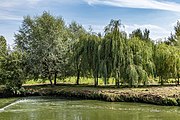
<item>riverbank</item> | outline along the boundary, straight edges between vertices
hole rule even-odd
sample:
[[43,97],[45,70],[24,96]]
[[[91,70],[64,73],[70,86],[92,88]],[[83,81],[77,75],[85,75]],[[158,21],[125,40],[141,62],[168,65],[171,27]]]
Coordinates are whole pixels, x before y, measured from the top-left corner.
[[114,88],[104,88],[98,87],[100,88],[77,86],[66,86],[68,85],[62,86],[64,85],[56,86],[52,87],[48,85],[40,86],[34,86],[30,85],[32,86],[24,86],[24,89],[19,96],[59,96],[71,98],[88,99],[101,100],[111,102],[133,102],[144,103],[160,105],[175,106],[180,106],[180,86],[170,86],[162,87],[158,86],[158,87],[138,88],[118,88],[120,89]]
[[133,102],[146,103],[160,105],[176,106],[180,106],[180,86],[175,86],[169,87],[171,86],[166,87],[162,87],[158,86],[159,87],[139,88],[122,88],[118,89],[110,88],[99,88],[89,87],[65,86],[56,86],[52,87],[48,86],[38,86],[40,87],[34,86],[25,86],[25,95],[28,96],[54,96],[73,97],[83,99],[90,99],[101,100],[111,102]]

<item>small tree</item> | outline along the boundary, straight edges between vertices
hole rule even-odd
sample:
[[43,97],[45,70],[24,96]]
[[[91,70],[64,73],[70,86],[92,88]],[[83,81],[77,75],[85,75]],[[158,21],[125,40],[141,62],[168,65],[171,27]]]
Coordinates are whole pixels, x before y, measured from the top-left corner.
[[8,90],[8,92],[14,92],[15,95],[17,92],[21,87],[25,79],[24,77],[23,66],[22,53],[21,53],[17,50],[16,49],[12,50],[7,50],[6,45],[6,40],[2,37],[0,37],[4,39],[0,39],[1,44],[0,45],[1,49],[0,50],[1,55],[0,53],[0,84],[2,84],[6,86],[6,90]]
[[7,47],[5,38],[2,36],[0,36],[0,84],[5,84],[5,81],[4,76],[5,72],[3,68],[3,61],[4,63],[6,56],[7,58]]

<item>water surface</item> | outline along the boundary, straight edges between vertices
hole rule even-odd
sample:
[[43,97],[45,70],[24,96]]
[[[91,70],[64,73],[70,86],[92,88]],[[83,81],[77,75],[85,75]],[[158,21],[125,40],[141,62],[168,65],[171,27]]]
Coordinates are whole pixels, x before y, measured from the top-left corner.
[[108,102],[92,100],[71,100],[59,98],[51,98],[53,99],[38,97],[30,97],[32,98],[28,98],[20,100],[7,106],[2,109],[0,109],[0,120],[179,120],[180,118],[180,107],[174,107],[160,106],[145,104],[132,103],[118,102]]

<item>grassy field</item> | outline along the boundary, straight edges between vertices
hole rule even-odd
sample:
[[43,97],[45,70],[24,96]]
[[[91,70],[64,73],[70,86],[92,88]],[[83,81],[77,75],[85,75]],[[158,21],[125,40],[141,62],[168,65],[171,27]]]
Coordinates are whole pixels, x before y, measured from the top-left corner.
[[[64,84],[75,84],[76,82],[76,77],[67,77],[69,78],[61,79],[63,80],[57,79],[57,83]],[[35,81],[33,80],[29,80],[24,83],[25,84],[33,85],[36,84],[42,84],[40,83],[45,84],[49,84],[49,80],[45,80],[40,79],[36,80]],[[94,83],[94,79],[92,78],[81,77],[79,82],[80,84],[93,85]],[[111,78],[110,77],[108,84],[109,82],[109,85],[115,84],[115,80],[114,80]],[[99,85],[104,85],[104,83],[103,79],[99,78]]]
[[[40,79],[36,80],[28,80],[23,84],[28,85],[33,85],[44,84],[48,84],[50,83],[49,80],[45,80]],[[76,77],[67,77],[69,78],[61,79],[63,80],[57,79],[57,83],[60,84],[76,84]],[[94,85],[94,80],[93,78],[81,77],[79,83],[83,85]],[[160,85],[159,80],[158,78],[154,79],[152,78],[148,81],[147,85]],[[115,85],[115,80],[112,78],[110,78],[107,84],[107,86],[110,86]],[[164,84],[166,85],[170,84],[174,85],[176,81],[173,79],[169,79],[167,82],[166,80]],[[99,86],[104,86],[104,82],[102,78],[99,78]]]

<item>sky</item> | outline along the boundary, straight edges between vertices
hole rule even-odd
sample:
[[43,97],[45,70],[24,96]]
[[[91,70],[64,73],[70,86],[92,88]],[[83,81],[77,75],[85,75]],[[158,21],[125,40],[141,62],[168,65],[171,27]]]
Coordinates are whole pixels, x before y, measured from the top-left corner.
[[138,28],[142,29],[142,30],[146,28],[150,30],[150,37],[155,40],[163,39],[169,37],[170,33],[174,31],[174,26],[179,19],[180,21],[180,0],[0,0],[0,35],[2,35],[6,38],[8,45],[13,45],[14,41],[14,34],[18,32],[23,20],[23,17],[28,15],[33,16],[31,17],[41,15],[43,11],[47,11],[51,14],[55,16],[60,16],[65,20],[67,25],[74,21],[78,23],[83,25],[87,30],[91,26],[94,32],[103,32],[105,26],[109,23],[111,19],[121,20],[121,23],[125,26],[121,29],[129,33]]

